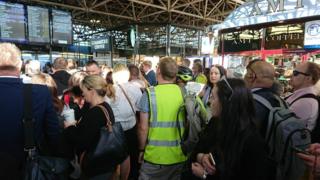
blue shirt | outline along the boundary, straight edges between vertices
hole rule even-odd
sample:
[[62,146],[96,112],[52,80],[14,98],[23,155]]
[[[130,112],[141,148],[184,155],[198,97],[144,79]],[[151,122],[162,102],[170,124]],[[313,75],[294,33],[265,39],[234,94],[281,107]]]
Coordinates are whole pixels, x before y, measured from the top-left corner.
[[146,91],[143,93],[138,105],[138,109],[142,112],[149,113],[150,109],[149,104],[149,99],[147,91]]

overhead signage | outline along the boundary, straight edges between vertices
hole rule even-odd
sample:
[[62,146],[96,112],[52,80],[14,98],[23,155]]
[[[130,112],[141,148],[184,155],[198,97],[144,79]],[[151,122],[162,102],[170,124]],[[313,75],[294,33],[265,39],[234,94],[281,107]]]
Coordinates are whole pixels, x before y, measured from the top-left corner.
[[320,16],[320,5],[319,0],[258,0],[254,0],[246,2],[230,13],[223,23],[217,25],[213,25],[212,28],[221,30],[222,29],[234,28],[239,27],[248,26],[252,25],[253,26],[259,24],[273,22],[280,22],[285,20],[296,19],[315,16]]
[[27,6],[28,20],[28,33],[29,41],[32,42],[48,43],[50,42],[49,23],[49,16],[48,9],[43,8],[39,7],[31,6]]
[[102,37],[96,38],[91,40],[91,47],[93,52],[102,51],[109,51],[111,50],[110,43],[110,39],[107,35],[107,37]]
[[24,41],[26,40],[25,31],[25,22],[26,24],[24,6],[21,4],[8,3],[0,1],[0,35],[2,40],[17,41]]
[[283,33],[285,34],[271,35],[266,36],[265,40],[267,41],[265,42],[272,41],[280,41],[295,40],[299,40],[301,39],[302,41],[303,37],[303,34],[299,33]]
[[52,29],[53,43],[56,44],[72,44],[72,18],[70,13],[68,12],[52,9],[52,24],[53,28]]
[[304,44],[304,48],[320,48],[320,20],[315,20],[317,21],[313,21],[307,22],[305,24],[305,33]]

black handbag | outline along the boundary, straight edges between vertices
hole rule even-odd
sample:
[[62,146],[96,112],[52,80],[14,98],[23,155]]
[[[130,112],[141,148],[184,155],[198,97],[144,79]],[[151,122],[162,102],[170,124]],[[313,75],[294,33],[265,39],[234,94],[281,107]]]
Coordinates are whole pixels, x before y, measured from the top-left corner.
[[98,105],[103,111],[105,115],[106,119],[106,126],[101,128],[100,133],[99,139],[96,145],[92,148],[87,150],[83,156],[81,163],[82,170],[86,175],[91,176],[108,172],[114,170],[117,165],[122,163],[128,156],[128,149],[123,130],[121,124],[118,122],[112,124],[108,112],[104,106]]
[[69,161],[65,159],[56,157],[44,156],[40,156],[34,139],[33,132],[33,123],[32,100],[31,96],[32,90],[32,84],[24,84],[24,117],[23,121],[24,129],[25,141],[24,150],[28,153],[24,169],[24,180],[62,180],[67,179],[68,175],[67,174],[69,166]]
[[25,168],[25,180],[64,180],[68,178],[67,170],[69,167],[69,162],[63,158],[51,157],[42,156],[38,155],[34,155],[33,158],[28,159]]

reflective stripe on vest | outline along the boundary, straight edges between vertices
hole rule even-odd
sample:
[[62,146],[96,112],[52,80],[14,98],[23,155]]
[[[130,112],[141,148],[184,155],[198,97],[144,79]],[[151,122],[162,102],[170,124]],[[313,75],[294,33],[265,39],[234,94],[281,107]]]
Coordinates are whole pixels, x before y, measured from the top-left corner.
[[[151,106],[152,106],[153,121],[150,123],[150,127],[153,128],[177,128],[177,122],[157,122],[157,107],[155,93],[154,87],[150,87]],[[178,146],[180,145],[180,141],[166,141],[152,140],[148,140],[148,144],[150,145],[157,146],[166,146],[170,147],[174,146]],[[180,123],[180,127],[183,127],[183,122],[178,122]]]
[[[177,123],[178,122],[154,122],[154,121],[150,123],[150,127],[155,128],[178,128]],[[182,124],[184,123],[180,121],[179,123],[181,128],[182,127],[185,126]]]
[[180,146],[180,141],[165,141],[155,140],[151,140],[147,143],[150,145],[155,146],[166,146],[171,147],[176,146]]
[[155,87],[149,87],[147,90],[149,98],[150,115],[149,118],[149,128],[147,142],[145,149],[144,158],[147,161],[156,164],[169,165],[183,162],[188,158],[183,154],[181,149],[180,138],[178,130],[178,122],[183,132],[184,128],[183,122],[184,114],[179,115],[179,121],[177,121],[177,114],[179,109],[183,102],[183,98],[180,90],[178,86],[174,84],[167,84],[163,85],[158,85]]
[[153,121],[155,121],[156,123],[157,119],[157,105],[156,100],[154,87],[152,86],[151,85],[150,89],[151,105],[152,107]]

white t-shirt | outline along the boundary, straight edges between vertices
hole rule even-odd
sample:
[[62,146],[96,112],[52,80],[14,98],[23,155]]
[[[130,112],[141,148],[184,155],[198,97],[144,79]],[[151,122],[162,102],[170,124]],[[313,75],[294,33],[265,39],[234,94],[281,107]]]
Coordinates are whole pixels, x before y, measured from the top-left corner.
[[[136,117],[132,110],[132,109],[126,97],[123,92],[119,86],[120,85],[114,85],[115,91],[116,93],[115,100],[111,99],[110,98],[106,96],[105,100],[111,107],[113,111],[115,117],[115,121],[121,123],[123,130],[127,130],[130,129],[135,126],[136,122]],[[121,86],[124,90],[128,96],[135,111],[135,112],[139,109],[137,109],[137,105],[139,102],[142,95],[141,89],[129,82],[128,82],[126,83],[121,84]]]

